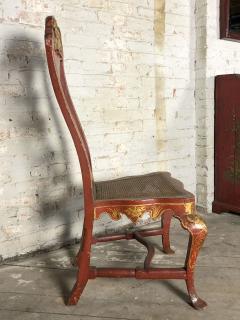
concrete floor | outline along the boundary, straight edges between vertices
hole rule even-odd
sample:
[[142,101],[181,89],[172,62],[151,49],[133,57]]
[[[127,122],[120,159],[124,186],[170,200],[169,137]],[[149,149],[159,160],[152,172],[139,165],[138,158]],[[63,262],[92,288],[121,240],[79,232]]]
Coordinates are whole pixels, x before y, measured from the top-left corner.
[[[78,246],[69,247],[16,262],[10,262],[1,266],[0,271],[0,320],[35,320],[73,320],[77,319],[88,320],[134,320],[138,319],[149,320],[157,319],[166,320],[196,319],[219,320],[223,319],[232,320],[240,320],[240,251],[238,247],[240,239],[240,216],[231,214],[216,215],[212,214],[207,219],[209,234],[199,257],[196,275],[196,285],[198,294],[208,302],[208,308],[202,311],[196,311],[189,305],[184,280],[169,281],[124,279],[104,279],[90,280],[77,306],[68,307],[64,305],[64,300],[69,293],[74,282],[76,270],[71,266],[71,261],[78,249]],[[122,266],[141,265],[144,259],[145,248],[140,245],[133,240],[128,243],[124,241],[96,245],[93,254],[92,265],[113,265],[117,263]],[[172,246],[176,251],[175,255],[166,256],[159,250],[154,259],[154,264],[165,266],[182,265],[187,246],[187,233],[181,229],[177,220],[173,225],[171,230]],[[158,236],[154,241],[159,249],[161,242]]]

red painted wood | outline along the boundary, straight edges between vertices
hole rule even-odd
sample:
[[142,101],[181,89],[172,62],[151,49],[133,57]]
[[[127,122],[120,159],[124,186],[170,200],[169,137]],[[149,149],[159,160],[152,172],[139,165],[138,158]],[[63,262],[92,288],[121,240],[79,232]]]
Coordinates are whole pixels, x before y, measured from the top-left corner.
[[97,277],[113,277],[111,278],[133,277],[137,279],[187,279],[187,273],[185,269],[183,268],[154,268],[144,269],[138,268],[134,269],[124,268],[91,268],[90,273],[90,277],[91,279],[95,279]]
[[146,241],[144,237],[141,236],[140,232],[136,232],[138,231],[134,232],[134,236],[136,240],[145,246],[147,250],[147,255],[144,261],[144,269],[149,271],[151,263],[155,253],[155,248],[152,243]]
[[[94,200],[94,195],[95,187],[93,178],[90,154],[85,136],[69,93],[64,70],[61,34],[54,17],[47,17],[46,21],[45,38],[45,43],[48,66],[53,88],[62,113],[71,135],[74,142],[81,169],[83,183],[84,205],[84,217],[81,246],[76,259],[78,269],[76,282],[73,288],[67,304],[70,305],[75,305],[78,301],[89,279],[92,279],[98,276],[103,277],[135,277],[141,279],[185,279],[191,303],[197,310],[206,306],[205,302],[199,298],[194,287],[194,273],[197,257],[200,249],[207,234],[207,228],[204,222],[196,213],[194,196],[188,193],[186,198],[177,197],[152,199],[151,197],[141,200],[128,200],[124,199],[114,200]],[[101,268],[97,269],[90,266],[91,247],[94,242],[106,241],[124,239],[132,239],[135,238],[145,245],[148,251],[144,269]],[[101,237],[98,239],[93,237],[93,224],[94,218],[98,218],[104,211],[112,213],[113,212],[118,215],[119,210],[125,210],[125,214],[130,212],[130,218],[138,220],[139,206],[144,206],[144,210],[153,205],[157,211],[153,211],[162,218],[162,228],[158,230],[144,230],[134,234],[121,235]],[[170,221],[173,216],[177,218],[180,222],[182,227],[189,232],[189,237],[188,250],[184,268],[180,269],[153,269],[149,267],[154,252],[154,248],[146,243],[146,241],[143,237],[162,234],[163,240],[163,248],[165,253],[172,253],[169,241],[169,235]]]
[[138,204],[146,205],[151,204],[153,205],[159,202],[164,205],[166,203],[174,203],[177,205],[180,203],[185,203],[194,202],[195,200],[195,198],[193,194],[192,197],[186,198],[177,197],[175,198],[153,198],[155,199],[150,198],[148,199],[128,200],[122,199],[124,200],[98,200],[94,202],[94,206],[97,207],[108,207],[112,205],[116,206],[129,205],[140,205]]
[[224,75],[222,76],[217,76],[215,83],[215,166],[215,172],[214,176],[215,186],[213,207],[213,211],[218,213],[226,211],[231,211],[240,212],[240,132],[240,75]]
[[225,40],[236,41],[240,41],[240,32],[232,31],[230,27],[230,4],[231,0],[220,0],[220,38]]
[[[128,240],[135,239],[135,237],[134,232],[132,233],[120,234],[116,234],[105,236],[94,237],[93,242],[95,244],[99,242],[105,242],[119,240]],[[138,231],[141,237],[155,236],[163,234],[164,230],[163,228],[158,228],[156,229],[152,229],[142,230]]]
[[136,278],[139,279],[186,279],[187,277],[187,273],[185,269],[183,268],[152,268],[148,270],[142,269],[136,269]]
[[163,249],[164,253],[169,254],[174,254],[174,252],[171,248],[170,244],[170,240],[169,236],[170,226],[173,214],[171,210],[167,211],[166,211],[161,220],[163,233],[162,236],[162,241]]

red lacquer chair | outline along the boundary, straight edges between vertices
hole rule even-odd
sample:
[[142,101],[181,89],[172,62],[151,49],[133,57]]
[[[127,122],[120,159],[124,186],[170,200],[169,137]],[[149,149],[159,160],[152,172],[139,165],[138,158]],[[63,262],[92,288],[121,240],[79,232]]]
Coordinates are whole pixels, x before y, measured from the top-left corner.
[[[77,303],[89,279],[94,279],[98,277],[134,277],[138,279],[185,279],[191,303],[197,310],[205,307],[206,303],[198,297],[194,287],[194,273],[197,256],[207,234],[207,228],[204,222],[196,213],[194,196],[183,188],[182,183],[175,179],[167,172],[160,172],[137,176],[127,177],[109,181],[94,182],[90,155],[86,139],[69,93],[64,71],[63,50],[60,31],[54,17],[47,17],[46,21],[45,38],[46,53],[49,71],[54,91],[61,110],[74,142],[79,159],[82,175],[84,198],[84,219],[81,246],[77,258],[78,273],[76,282],[68,301],[69,306]],[[96,268],[90,266],[91,246],[98,242],[113,241],[122,239],[135,239],[145,245],[148,251],[143,268]],[[182,227],[189,232],[189,241],[185,264],[182,268],[154,268],[150,266],[154,253],[154,247],[147,242],[145,238],[149,236],[162,235],[163,252],[168,253],[173,253],[170,247],[169,238],[169,229],[172,216],[179,219]],[[109,235],[97,238],[93,236],[93,226],[94,220],[99,219],[102,214],[108,214],[111,219],[118,220],[125,214],[133,223],[140,221],[144,214],[148,214],[151,221],[161,218],[162,224],[161,228],[141,230],[130,233]]]

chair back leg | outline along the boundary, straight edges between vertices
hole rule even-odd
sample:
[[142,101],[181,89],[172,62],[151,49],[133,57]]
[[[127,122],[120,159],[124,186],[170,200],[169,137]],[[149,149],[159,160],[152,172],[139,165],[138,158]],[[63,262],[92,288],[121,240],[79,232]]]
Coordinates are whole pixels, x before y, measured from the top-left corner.
[[93,232],[93,220],[88,217],[84,220],[84,224],[82,233],[81,246],[79,251],[77,255],[76,262],[78,268],[77,279],[75,284],[72,290],[69,298],[67,302],[67,305],[76,305],[89,279],[90,275],[90,267],[91,247],[93,240],[92,234]]

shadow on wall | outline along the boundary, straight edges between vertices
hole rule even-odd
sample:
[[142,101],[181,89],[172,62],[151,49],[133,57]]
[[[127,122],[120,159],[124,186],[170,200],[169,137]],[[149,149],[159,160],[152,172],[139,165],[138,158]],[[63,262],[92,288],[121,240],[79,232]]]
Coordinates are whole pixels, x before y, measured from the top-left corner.
[[[74,185],[70,172],[70,160],[68,154],[74,152],[70,144],[66,144],[68,138],[64,138],[68,132],[61,122],[61,115],[55,102],[46,66],[46,62],[41,43],[35,39],[19,34],[12,40],[6,41],[6,58],[2,60],[2,66],[8,70],[7,84],[15,84],[17,92],[10,96],[6,103],[6,113],[9,117],[9,126],[10,138],[8,143],[16,145],[15,151],[8,153],[9,163],[13,162],[13,167],[17,166],[20,173],[16,173],[16,168],[9,168],[14,182],[18,186],[13,197],[20,199],[24,197],[23,205],[17,212],[16,228],[23,230],[18,236],[24,238],[29,235],[28,246],[24,253],[63,245],[70,241],[73,242],[73,224],[78,222],[79,233],[77,230],[75,238],[80,238],[81,233],[79,220],[83,217],[82,210],[83,204],[81,188]],[[22,255],[20,248],[17,254]]]

